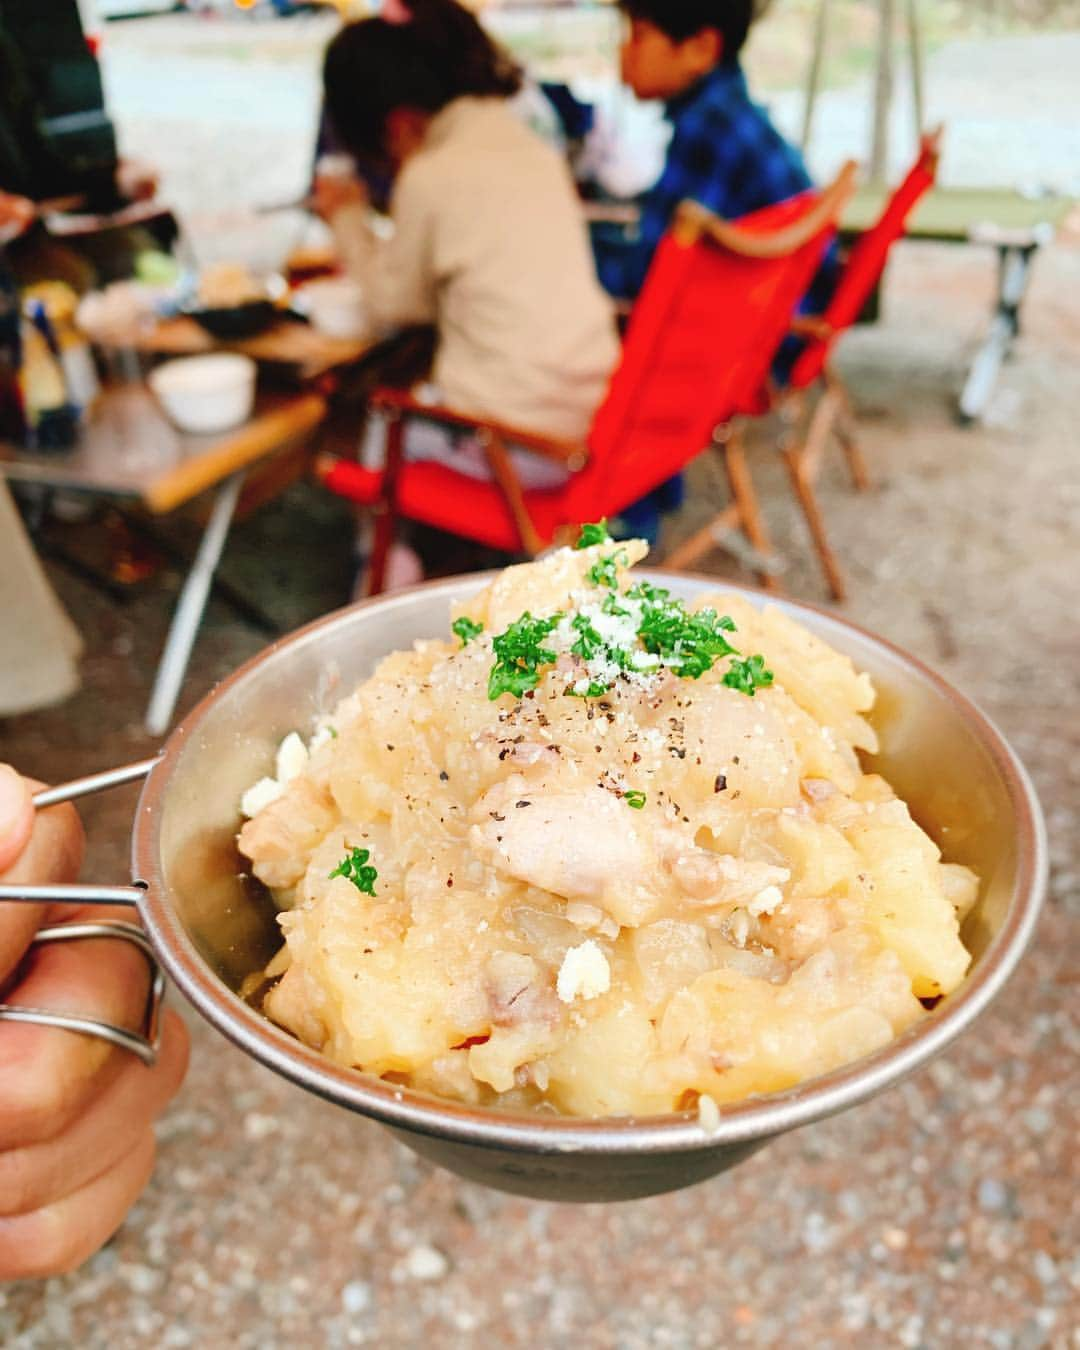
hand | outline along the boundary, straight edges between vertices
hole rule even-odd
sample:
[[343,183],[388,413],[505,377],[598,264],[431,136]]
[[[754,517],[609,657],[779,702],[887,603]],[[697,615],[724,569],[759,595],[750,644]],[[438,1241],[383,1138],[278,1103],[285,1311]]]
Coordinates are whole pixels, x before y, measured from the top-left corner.
[[313,208],[318,215],[328,222],[345,207],[367,204],[369,199],[366,187],[358,177],[335,174],[333,175],[317,175],[314,182],[312,197]]
[[36,209],[33,202],[24,197],[8,194],[0,191],[0,244],[8,242],[25,232],[35,219]]
[[[75,1269],[114,1233],[149,1178],[154,1158],[153,1122],[179,1088],[187,1065],[188,1037],[182,1022],[172,1013],[165,1016],[159,1061],[152,1070],[125,1051],[70,1031],[0,1021],[0,1280],[41,1277]],[[110,939],[54,944],[27,951],[34,932],[46,923],[107,918],[131,918],[130,911],[90,907],[0,904],[0,1001],[88,1015],[125,1025],[138,1025],[149,989],[145,959],[132,945]],[[29,796],[36,786],[0,764],[0,882],[42,884],[74,879],[82,861],[83,835],[75,809],[65,804],[35,814]]]
[[115,177],[116,188],[119,194],[128,201],[133,202],[150,200],[155,196],[158,186],[158,172],[153,166],[141,160],[122,158],[117,165]]

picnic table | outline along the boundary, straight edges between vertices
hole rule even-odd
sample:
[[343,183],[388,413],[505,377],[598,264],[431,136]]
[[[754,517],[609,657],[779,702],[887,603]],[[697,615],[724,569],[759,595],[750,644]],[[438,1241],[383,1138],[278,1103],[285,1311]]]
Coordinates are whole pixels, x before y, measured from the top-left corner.
[[[984,244],[994,249],[998,258],[998,287],[990,326],[973,360],[959,398],[959,416],[968,424],[983,416],[1002,365],[1020,329],[1020,313],[1037,250],[1050,243],[1074,204],[1068,197],[1026,195],[1012,189],[940,187],[932,189],[916,207],[908,223],[905,237],[917,241]],[[877,221],[891,190],[885,186],[866,185],[857,190],[842,217],[841,234],[855,236]]]
[[324,397],[313,393],[260,395],[253,418],[236,429],[217,435],[185,435],[167,421],[148,389],[140,382],[107,388],[81,428],[76,445],[70,451],[40,454],[0,441],[0,473],[9,480],[138,502],[154,516],[170,513],[209,489],[216,493],[197,551],[185,578],[158,667],[144,724],[152,735],[161,736],[169,726],[216,572],[248,471],[299,444],[319,426],[328,411]]
[[299,381],[312,381],[332,370],[357,363],[371,351],[374,342],[369,338],[337,338],[324,335],[308,324],[284,317],[276,321],[266,330],[250,337],[227,340],[213,337],[190,316],[181,315],[161,320],[153,327],[132,336],[132,345],[138,351],[147,355],[174,357],[226,350],[246,355],[258,362],[290,367]]

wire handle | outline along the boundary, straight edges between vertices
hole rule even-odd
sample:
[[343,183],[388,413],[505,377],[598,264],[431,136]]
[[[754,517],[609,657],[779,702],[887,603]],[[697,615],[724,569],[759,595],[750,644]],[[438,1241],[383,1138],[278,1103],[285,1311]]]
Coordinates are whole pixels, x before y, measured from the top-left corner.
[[151,758],[88,776],[42,790],[33,796],[34,809],[40,809],[130,782],[147,776],[159,761],[160,755]]
[[[156,1063],[160,1040],[160,1013],[166,981],[147,936],[135,923],[108,920],[51,925],[39,930],[30,943],[31,947],[76,940],[120,940],[136,946],[148,962],[151,979],[140,1030],[127,1029],[92,1017],[57,1012],[47,1009],[0,1003],[0,1021],[19,1022],[60,1029],[97,1038],[135,1055],[150,1068]],[[137,908],[144,892],[141,886],[97,886],[77,884],[53,884],[45,885],[0,885],[0,901],[8,903],[104,905]],[[44,808],[146,777],[159,761],[159,755],[155,757],[44,789],[33,796],[34,809]]]
[[156,1063],[160,1042],[161,1007],[165,991],[165,978],[146,935],[136,925],[122,921],[107,921],[55,925],[39,930],[30,944],[34,947],[60,942],[92,939],[121,940],[136,946],[146,959],[152,977],[140,1029],[136,1031],[94,1018],[17,1005],[0,1004],[0,1021],[20,1022],[66,1030],[100,1039],[134,1054],[149,1068]]

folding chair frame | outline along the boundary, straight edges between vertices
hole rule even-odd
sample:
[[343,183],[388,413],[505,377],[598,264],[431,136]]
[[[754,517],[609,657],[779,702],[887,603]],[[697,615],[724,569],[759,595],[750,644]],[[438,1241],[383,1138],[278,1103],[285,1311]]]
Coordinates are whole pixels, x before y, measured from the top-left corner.
[[[837,555],[831,545],[815,488],[825,453],[834,437],[844,453],[855,490],[868,491],[872,483],[857,439],[851,398],[835,369],[826,358],[819,371],[807,385],[778,390],[768,381],[761,392],[762,411],[776,411],[782,421],[782,431],[777,445],[833,599],[840,603],[846,599],[847,588]],[[727,513],[723,513],[670,556],[671,565],[688,566],[717,545],[717,537],[723,530]],[[798,315],[792,321],[790,334],[827,347],[840,336],[847,324],[835,327],[820,315]],[[923,169],[932,175],[936,172],[942,132],[938,129],[922,137],[920,158],[912,172]],[[724,456],[737,455],[738,464],[728,471],[729,481],[745,469],[741,438],[733,433],[721,447]]]
[[[523,552],[533,557],[553,541],[543,537],[530,515],[523,488],[510,456],[510,447],[530,451],[564,466],[570,475],[581,471],[590,460],[587,446],[553,440],[496,421],[420,402],[406,392],[386,388],[374,392],[370,407],[388,421],[387,455],[382,472],[370,472],[325,455],[316,458],[316,475],[329,485],[375,512],[375,531],[368,586],[371,594],[379,594],[384,584],[389,555],[401,514],[400,487],[404,463],[403,443],[406,420],[415,418],[473,433],[485,453],[493,482],[503,498]],[[854,187],[854,164],[849,164],[802,217],[786,227],[765,233],[720,220],[695,203],[683,203],[672,229],[683,245],[705,236],[730,252],[749,258],[782,258],[804,246],[835,221]],[[737,432],[725,421],[714,433],[713,448],[721,453],[733,501],[723,516],[725,529],[739,528],[746,536],[765,586],[776,586],[769,544]],[[555,531],[555,543],[573,528],[566,524]]]

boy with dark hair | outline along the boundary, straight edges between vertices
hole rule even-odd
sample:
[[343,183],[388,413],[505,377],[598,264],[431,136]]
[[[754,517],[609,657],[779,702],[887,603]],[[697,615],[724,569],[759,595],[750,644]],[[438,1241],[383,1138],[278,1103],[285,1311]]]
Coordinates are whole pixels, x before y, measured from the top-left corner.
[[753,16],[754,0],[618,0],[627,26],[621,50],[621,76],[638,98],[663,100],[674,129],[663,172],[657,182],[644,196],[638,237],[625,243],[596,242],[598,269],[604,287],[615,296],[633,299],[640,291],[653,255],[679,203],[688,198],[731,220],[800,193],[812,185],[799,153],[778,134],[763,108],[751,101],[739,58]]

